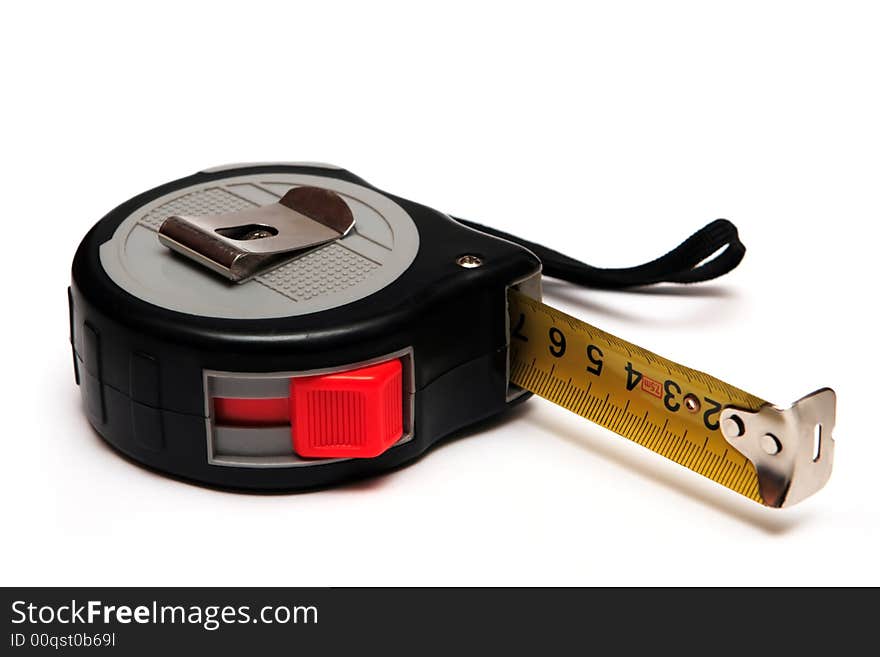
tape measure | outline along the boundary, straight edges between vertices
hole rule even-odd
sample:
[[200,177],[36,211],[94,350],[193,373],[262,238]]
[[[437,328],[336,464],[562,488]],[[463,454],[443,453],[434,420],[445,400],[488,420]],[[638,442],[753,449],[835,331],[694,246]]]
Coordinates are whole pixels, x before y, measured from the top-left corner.
[[[804,437],[798,435],[800,424],[784,433],[750,425],[754,416],[784,414],[763,400],[707,374],[679,364],[619,338],[517,292],[509,292],[512,333],[510,380],[514,383],[760,503],[775,507],[801,500],[826,483],[833,455],[834,392],[828,389],[821,390],[795,404],[799,415],[810,412],[806,424],[814,433],[805,442],[813,449],[805,460],[806,451],[797,459],[801,478],[793,489],[792,477],[774,463],[784,452],[794,455]],[[783,449],[782,435],[787,439]]]
[[220,166],[149,190],[114,209],[87,234],[75,255],[69,296],[74,370],[89,421],[110,445],[139,463],[174,476],[225,489],[296,490],[326,486],[382,472],[413,460],[450,433],[508,409],[537,394],[769,507],[788,506],[817,491],[829,477],[833,455],[834,395],[825,388],[782,410],[706,374],[679,365],[547,306],[541,302],[541,272],[581,285],[624,287],[662,282],[688,283],[717,277],[737,265],[744,251],[730,222],[714,221],[665,256],[637,268],[599,270],[540,245],[436,211],[376,189],[350,172],[326,164],[271,164]]

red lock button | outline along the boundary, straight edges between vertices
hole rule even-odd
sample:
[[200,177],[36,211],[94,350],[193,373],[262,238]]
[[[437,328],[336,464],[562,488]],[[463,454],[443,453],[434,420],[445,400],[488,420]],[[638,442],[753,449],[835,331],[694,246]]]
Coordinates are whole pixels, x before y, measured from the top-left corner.
[[290,387],[290,415],[293,449],[299,456],[314,458],[368,458],[380,455],[401,438],[403,431],[403,392],[401,363],[398,359],[352,370],[321,375],[291,378]]

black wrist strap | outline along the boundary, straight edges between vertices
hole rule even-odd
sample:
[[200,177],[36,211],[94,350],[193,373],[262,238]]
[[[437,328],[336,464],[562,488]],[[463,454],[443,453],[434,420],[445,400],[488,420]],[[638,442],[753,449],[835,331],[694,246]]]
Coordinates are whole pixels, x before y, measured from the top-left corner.
[[518,244],[532,251],[542,261],[544,275],[587,287],[615,289],[649,285],[666,282],[675,283],[694,283],[713,279],[728,273],[740,263],[745,253],[745,247],[739,239],[737,230],[733,223],[725,219],[718,219],[703,227],[665,255],[642,265],[625,268],[597,268],[541,245],[495,229],[455,217],[459,222],[471,228]]

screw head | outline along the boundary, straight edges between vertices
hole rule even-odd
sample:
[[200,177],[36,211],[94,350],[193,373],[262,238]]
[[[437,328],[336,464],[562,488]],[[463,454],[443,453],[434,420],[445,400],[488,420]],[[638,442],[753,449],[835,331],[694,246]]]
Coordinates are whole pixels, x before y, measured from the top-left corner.
[[728,437],[742,437],[745,433],[745,428],[743,420],[737,415],[731,415],[723,421],[723,434]]
[[457,264],[462,267],[468,269],[477,268],[483,264],[483,260],[479,257],[475,255],[468,254],[459,257],[456,261]]
[[247,233],[240,239],[247,241],[261,239],[274,236],[272,235],[274,234],[267,230],[263,229],[257,229]]
[[762,449],[769,455],[774,455],[779,453],[782,448],[781,444],[778,438],[772,434],[766,433],[761,437],[760,442]]

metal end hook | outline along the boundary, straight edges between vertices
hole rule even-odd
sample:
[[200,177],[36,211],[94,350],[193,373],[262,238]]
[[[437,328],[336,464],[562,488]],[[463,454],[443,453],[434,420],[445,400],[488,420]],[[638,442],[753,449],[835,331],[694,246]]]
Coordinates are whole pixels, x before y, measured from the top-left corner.
[[342,197],[333,191],[316,187],[302,186],[291,189],[277,203],[230,213],[197,216],[179,215],[168,217],[160,226],[158,238],[163,245],[218,273],[235,282],[244,282],[255,275],[324,244],[344,237],[356,224],[351,210]]
[[777,508],[789,507],[808,497],[823,487],[829,478],[832,470],[834,447],[833,432],[836,410],[836,395],[831,388],[822,388],[800,399],[789,408],[783,409],[767,404],[755,412],[727,406],[721,412],[721,431],[726,441],[753,463],[757,470],[760,492],[766,505]]

